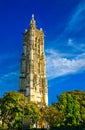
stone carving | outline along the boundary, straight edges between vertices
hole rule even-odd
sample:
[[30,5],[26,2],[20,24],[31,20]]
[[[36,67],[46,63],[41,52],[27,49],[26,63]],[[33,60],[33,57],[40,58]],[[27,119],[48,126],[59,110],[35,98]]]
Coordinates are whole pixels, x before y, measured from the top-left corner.
[[[42,30],[43,29],[39,30],[36,27],[36,21],[34,19],[34,15],[32,15],[32,19],[30,23],[30,29],[26,31],[24,38],[24,45],[23,43],[24,51],[21,59],[20,78],[19,91],[23,93],[27,96],[28,96],[28,100],[33,101],[33,102],[43,104],[48,105],[48,91],[46,75],[45,65],[46,65],[44,49],[43,50],[44,46],[44,34]],[[24,46],[25,43],[25,48]],[[23,70],[25,71],[22,71]]]

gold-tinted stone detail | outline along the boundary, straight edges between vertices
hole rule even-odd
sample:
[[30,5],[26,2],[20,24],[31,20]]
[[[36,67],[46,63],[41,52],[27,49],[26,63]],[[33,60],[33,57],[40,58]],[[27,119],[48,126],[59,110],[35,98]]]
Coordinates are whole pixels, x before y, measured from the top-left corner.
[[46,75],[46,62],[45,64],[46,60],[44,50],[44,34],[41,28],[40,30],[36,29],[36,21],[34,19],[34,15],[32,15],[32,19],[30,23],[30,29],[26,31],[25,31],[23,43],[23,50],[21,60],[20,76],[19,91],[25,94],[28,98],[28,100],[32,101],[36,103],[41,103],[47,105],[48,105],[48,91]]

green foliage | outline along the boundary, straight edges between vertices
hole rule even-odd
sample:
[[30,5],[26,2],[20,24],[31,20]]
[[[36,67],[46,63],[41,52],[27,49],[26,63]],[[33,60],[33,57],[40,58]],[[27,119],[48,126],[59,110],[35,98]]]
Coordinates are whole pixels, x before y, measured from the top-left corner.
[[[58,98],[58,103],[54,103],[54,104],[48,107],[44,106],[44,107],[37,108],[39,107],[35,104],[31,102],[28,102],[28,100],[23,94],[16,92],[11,92],[5,93],[4,97],[0,100],[0,108],[1,112],[2,124],[8,127],[8,129],[21,129],[22,125],[24,119],[26,119],[27,123],[31,126],[32,126],[38,122],[38,125],[39,123],[41,127],[45,125],[42,124],[45,124],[47,122],[50,127],[50,128],[59,127],[63,129],[63,128],[68,127],[73,129],[74,128],[80,128],[85,127],[85,92],[81,91],[72,91],[68,92],[65,92],[61,94]],[[1,127],[5,128],[3,126]],[[41,104],[40,106],[42,106]]]
[[37,105],[31,102],[27,102],[29,103],[25,104],[24,111],[24,117],[27,118],[28,118],[29,122],[30,126],[31,125],[35,124],[39,119],[40,115],[39,107],[38,109]]
[[[1,107],[1,112],[2,122],[7,124],[8,128],[14,128],[12,127],[17,128],[20,126],[21,127],[21,125],[20,125],[22,121],[23,113],[23,100],[25,100],[25,98],[23,94],[20,94],[16,92],[8,92],[10,93],[5,93],[5,94],[2,100]],[[18,127],[17,124],[18,120],[19,121],[18,125],[19,125]]]
[[1,114],[3,125],[4,123],[7,124],[8,128],[11,129],[15,129],[13,128],[17,129],[22,127],[23,118],[25,117],[29,119],[32,124],[36,122],[36,120],[38,120],[39,115],[39,111],[36,105],[32,103],[29,103],[27,98],[22,94],[17,92],[9,92],[5,94],[2,100],[1,107]]
[[60,125],[60,124],[62,121],[62,115],[56,107],[52,106],[48,107],[45,111],[45,119],[48,123],[51,128],[55,127],[59,125]]
[[70,92],[65,92],[60,95],[58,99],[59,99],[58,107],[61,112],[64,113],[64,121],[63,121],[65,125],[70,126],[76,126],[81,125],[81,122],[84,123],[85,115],[85,107],[83,103],[84,103],[85,98],[84,94],[85,96],[85,92],[79,91],[72,91]]

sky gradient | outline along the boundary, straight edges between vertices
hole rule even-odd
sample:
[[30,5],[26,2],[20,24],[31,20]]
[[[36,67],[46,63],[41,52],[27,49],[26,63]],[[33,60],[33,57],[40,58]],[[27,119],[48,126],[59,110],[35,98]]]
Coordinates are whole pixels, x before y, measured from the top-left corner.
[[48,82],[49,102],[50,105],[53,102],[57,101],[56,96],[65,91],[76,90],[84,90],[85,92],[85,1],[83,0],[52,0],[44,0],[46,1],[40,0],[1,0],[0,3],[0,97],[2,97],[5,92],[9,91],[18,90],[19,81],[20,65],[20,60],[22,51],[23,35],[24,31],[29,28],[29,24],[31,19],[31,15],[34,13],[37,26],[37,28],[41,28],[42,26],[45,36],[45,51],[47,62],[47,78]]

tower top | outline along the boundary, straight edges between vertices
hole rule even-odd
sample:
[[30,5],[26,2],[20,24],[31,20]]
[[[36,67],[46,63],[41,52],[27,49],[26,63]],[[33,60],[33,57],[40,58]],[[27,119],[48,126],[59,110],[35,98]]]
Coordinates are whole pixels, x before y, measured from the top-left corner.
[[31,29],[35,29],[36,27],[36,21],[34,19],[34,14],[32,14],[32,18],[30,22],[30,27]]
[[34,21],[34,14],[32,14],[32,18]]

